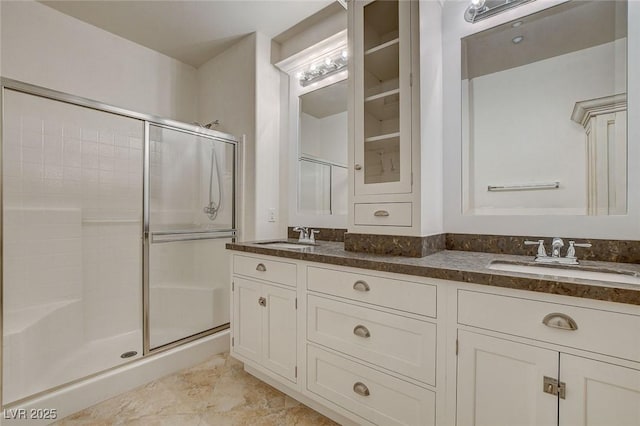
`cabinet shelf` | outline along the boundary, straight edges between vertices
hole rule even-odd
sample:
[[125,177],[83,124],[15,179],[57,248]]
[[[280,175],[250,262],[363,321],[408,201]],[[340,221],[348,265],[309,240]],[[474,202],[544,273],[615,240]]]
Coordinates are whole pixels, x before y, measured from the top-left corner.
[[385,47],[371,49],[364,56],[364,66],[365,70],[377,78],[381,82],[394,79],[399,77],[399,43],[397,42],[390,44],[386,43],[378,47],[384,46]]
[[365,102],[373,99],[373,97],[390,95],[394,90],[400,91],[399,86],[399,79],[388,80],[382,83],[378,80],[371,76],[371,79],[367,78],[370,74],[365,75]]
[[400,115],[400,100],[399,89],[386,92],[365,99],[365,111],[376,119],[382,121],[394,119],[398,119]]
[[395,132],[393,133],[385,134],[376,136],[368,137],[363,140],[366,142],[374,142],[389,139],[396,138],[400,136],[400,132]]
[[369,96],[364,99],[365,102],[371,102],[384,97],[391,96],[397,94],[401,93],[400,92],[399,88],[395,88],[397,89],[394,89],[383,92],[373,95]]
[[394,45],[398,45],[399,43],[399,39],[398,37],[394,39],[381,44],[373,47],[365,51],[364,54],[366,56],[373,54],[379,51],[390,47]]

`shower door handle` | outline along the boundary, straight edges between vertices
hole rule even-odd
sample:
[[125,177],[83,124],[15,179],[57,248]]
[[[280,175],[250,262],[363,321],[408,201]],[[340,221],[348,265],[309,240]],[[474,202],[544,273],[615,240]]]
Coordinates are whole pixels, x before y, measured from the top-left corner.
[[207,240],[211,239],[232,238],[236,237],[236,230],[225,230],[227,231],[204,232],[152,232],[150,236],[151,243],[161,243],[185,241]]

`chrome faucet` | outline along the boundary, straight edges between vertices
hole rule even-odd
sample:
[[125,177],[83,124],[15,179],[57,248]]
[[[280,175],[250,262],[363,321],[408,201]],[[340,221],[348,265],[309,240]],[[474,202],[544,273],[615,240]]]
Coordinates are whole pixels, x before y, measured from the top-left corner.
[[560,251],[563,246],[564,248],[564,243],[562,239],[557,237],[554,237],[552,243],[552,256],[553,258],[557,258],[561,257],[560,255]]
[[577,243],[574,241],[569,241],[569,245],[565,257],[562,257],[561,250],[564,246],[564,242],[561,238],[555,237],[552,241],[551,250],[551,256],[547,255],[544,245],[544,240],[530,241],[525,241],[524,245],[538,245],[538,250],[535,259],[536,262],[545,263],[553,263],[569,265],[576,265],[579,263],[575,254],[575,247],[591,247],[591,243]]
[[315,238],[315,234],[319,233],[320,231],[305,227],[298,226],[293,228],[294,231],[300,233],[298,243],[303,244],[308,244],[312,245],[316,244]]

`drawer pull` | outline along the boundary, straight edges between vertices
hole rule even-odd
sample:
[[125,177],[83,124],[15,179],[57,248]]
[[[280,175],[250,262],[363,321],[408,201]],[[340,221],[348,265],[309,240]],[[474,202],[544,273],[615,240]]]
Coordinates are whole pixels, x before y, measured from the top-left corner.
[[378,210],[374,212],[374,216],[379,217],[387,217],[390,215],[388,211],[384,210]]
[[569,316],[565,314],[561,313],[550,313],[544,317],[542,322],[547,326],[552,328],[556,328],[560,329],[573,331],[578,329],[577,323]]
[[266,298],[262,297],[259,297],[258,302],[259,305],[265,307],[266,307],[267,302]]
[[353,286],[353,289],[357,291],[366,292],[370,291],[370,287],[369,286],[366,282],[362,280],[359,280],[355,282]]
[[256,270],[261,272],[265,272],[266,270],[266,268],[264,264],[263,263],[259,263],[256,267]]
[[354,335],[365,338],[369,338],[371,335],[369,331],[365,326],[362,325],[358,325],[354,328],[353,333]]
[[354,170],[361,170],[362,168],[363,167],[359,164],[355,164],[354,168],[356,169]]
[[367,386],[361,382],[356,382],[353,387],[353,391],[359,395],[364,396],[369,396],[370,392]]

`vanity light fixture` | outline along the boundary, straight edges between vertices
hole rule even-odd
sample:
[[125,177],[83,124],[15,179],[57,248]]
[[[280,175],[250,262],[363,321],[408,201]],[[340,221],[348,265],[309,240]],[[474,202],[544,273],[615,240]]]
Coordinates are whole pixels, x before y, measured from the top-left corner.
[[470,4],[465,11],[464,18],[467,22],[474,23],[510,9],[535,0],[470,0]]
[[332,54],[321,60],[312,63],[307,70],[303,70],[296,73],[295,76],[303,87],[308,86],[340,71],[346,70],[348,63],[348,54],[346,50],[343,50],[339,52],[332,52]]

